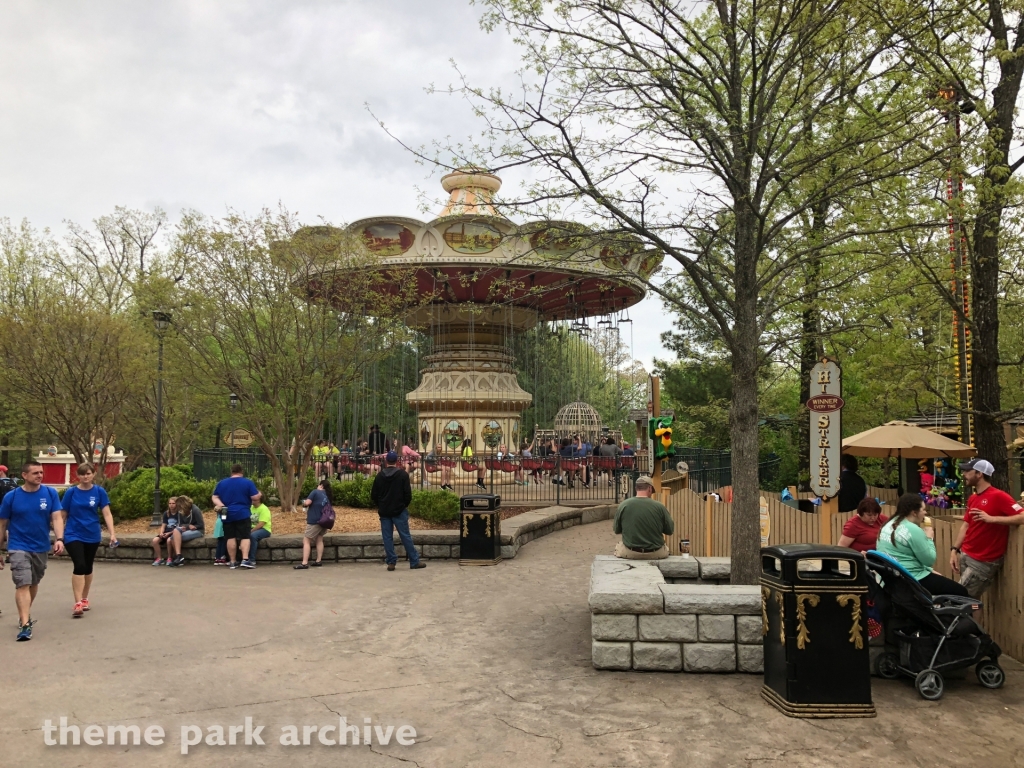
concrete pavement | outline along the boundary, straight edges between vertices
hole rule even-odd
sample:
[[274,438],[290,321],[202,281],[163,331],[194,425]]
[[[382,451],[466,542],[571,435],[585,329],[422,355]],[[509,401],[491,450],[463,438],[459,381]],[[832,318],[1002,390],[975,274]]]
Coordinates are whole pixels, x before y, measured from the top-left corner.
[[[760,676],[598,672],[591,667],[587,587],[592,556],[612,549],[610,521],[560,531],[523,547],[514,561],[482,569],[442,561],[416,572],[370,564],[336,564],[300,572],[288,566],[263,566],[252,572],[193,565],[175,570],[127,563],[98,564],[92,611],[82,620],[71,620],[70,563],[52,560],[33,614],[38,621],[33,641],[15,644],[16,621],[9,571],[0,572],[0,761],[9,765],[76,766],[328,766],[455,768],[459,766],[765,766],[1024,766],[1024,671],[1007,658],[1007,685],[1000,691],[983,690],[973,679],[950,681],[942,702],[924,702],[908,681],[874,682],[878,719],[803,721],[783,717],[759,698]],[[311,731],[311,746],[280,746],[281,726],[334,727],[343,715],[349,724],[411,725],[418,731],[415,745],[322,746]],[[164,746],[44,746],[43,721],[63,717],[78,725],[162,727],[168,735]],[[180,755],[180,727],[239,726],[247,716],[263,727],[264,746],[197,746]]]

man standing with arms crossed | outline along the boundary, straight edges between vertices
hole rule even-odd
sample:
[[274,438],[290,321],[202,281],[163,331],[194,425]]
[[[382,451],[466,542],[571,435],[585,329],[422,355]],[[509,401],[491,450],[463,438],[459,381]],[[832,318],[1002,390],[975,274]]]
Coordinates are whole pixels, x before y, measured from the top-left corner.
[[[47,566],[47,557],[51,548],[49,538],[51,522],[56,538],[53,548],[55,556],[64,553],[63,534],[64,525],[59,496],[53,488],[42,486],[43,468],[38,462],[29,460],[22,468],[23,486],[6,493],[0,506],[0,541],[3,541],[4,533],[9,532],[8,549],[19,619],[18,642],[31,640],[34,622],[31,618],[31,608]],[[0,558],[0,571],[5,566]]]
[[385,457],[385,467],[375,476],[371,490],[371,499],[378,507],[378,512],[381,523],[382,537],[388,572],[396,569],[397,557],[393,542],[393,530],[397,529],[412,569],[426,568],[415,548],[409,529],[409,517],[408,506],[412,498],[409,474],[403,469],[397,466],[398,456],[396,452],[390,450]]
[[1008,494],[992,486],[990,481],[996,469],[985,459],[973,459],[959,464],[966,485],[974,488],[974,493],[969,497],[964,521],[951,548],[950,563],[952,571],[960,574],[959,582],[966,588],[971,597],[979,598],[994,581],[1002,565],[1008,542],[1010,526],[1024,525],[1024,509]]

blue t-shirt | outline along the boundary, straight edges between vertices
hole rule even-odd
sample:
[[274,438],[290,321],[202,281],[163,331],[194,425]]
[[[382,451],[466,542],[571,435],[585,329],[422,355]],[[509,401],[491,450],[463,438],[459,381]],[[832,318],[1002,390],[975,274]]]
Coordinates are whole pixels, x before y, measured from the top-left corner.
[[307,508],[307,525],[313,525],[318,523],[322,513],[328,503],[326,494],[322,490],[316,489],[311,492],[307,498],[312,502]]
[[250,479],[243,477],[229,477],[218,482],[213,494],[218,497],[227,509],[227,521],[249,520],[252,503],[251,497],[259,493],[258,489]]
[[64,537],[66,541],[80,541],[86,543],[101,543],[102,535],[99,515],[102,509],[109,504],[109,498],[104,488],[95,485],[87,491],[75,486],[68,487],[62,498],[62,508],[67,511],[67,517]]
[[50,550],[50,538],[51,514],[62,509],[59,497],[56,490],[47,486],[42,486],[32,493],[18,488],[7,493],[0,504],[0,518],[9,520],[7,528],[9,536],[8,547],[9,551],[46,552]]

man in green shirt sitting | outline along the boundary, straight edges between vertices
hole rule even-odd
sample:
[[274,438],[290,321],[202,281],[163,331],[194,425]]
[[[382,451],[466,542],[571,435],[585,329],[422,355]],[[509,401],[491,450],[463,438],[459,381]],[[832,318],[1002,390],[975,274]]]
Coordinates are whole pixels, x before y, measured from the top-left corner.
[[644,474],[635,481],[636,496],[625,500],[619,505],[614,519],[613,528],[614,533],[621,534],[622,538],[615,548],[614,555],[621,558],[643,560],[664,559],[670,554],[662,536],[674,533],[674,523],[666,507],[652,498],[654,490],[652,479]]

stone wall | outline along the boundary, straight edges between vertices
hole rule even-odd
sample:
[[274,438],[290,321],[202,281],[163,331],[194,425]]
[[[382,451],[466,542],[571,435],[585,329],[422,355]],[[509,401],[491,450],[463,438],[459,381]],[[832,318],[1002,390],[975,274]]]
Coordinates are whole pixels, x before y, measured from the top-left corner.
[[[551,507],[518,515],[501,522],[501,548],[503,559],[513,559],[524,544],[564,528],[610,519],[614,516],[616,505],[603,505],[587,508]],[[385,557],[380,533],[329,533],[324,538],[324,562],[379,562]],[[454,530],[413,530],[412,534],[417,550],[425,560],[459,559],[459,532]],[[273,535],[259,544],[256,563],[286,563],[301,562],[303,538],[299,535]],[[152,562],[151,533],[120,536],[120,546],[114,550],[102,545],[97,553],[97,559]],[[187,563],[209,563],[213,560],[217,542],[214,537],[205,537],[186,543],[182,549]],[[393,538],[399,558],[404,558],[405,552],[396,533]]]
[[729,558],[674,557],[653,561],[624,560],[612,556],[597,556],[592,566],[589,602],[592,618],[592,661],[595,668],[617,670],[759,673],[763,671],[761,599],[759,586],[729,586]]

